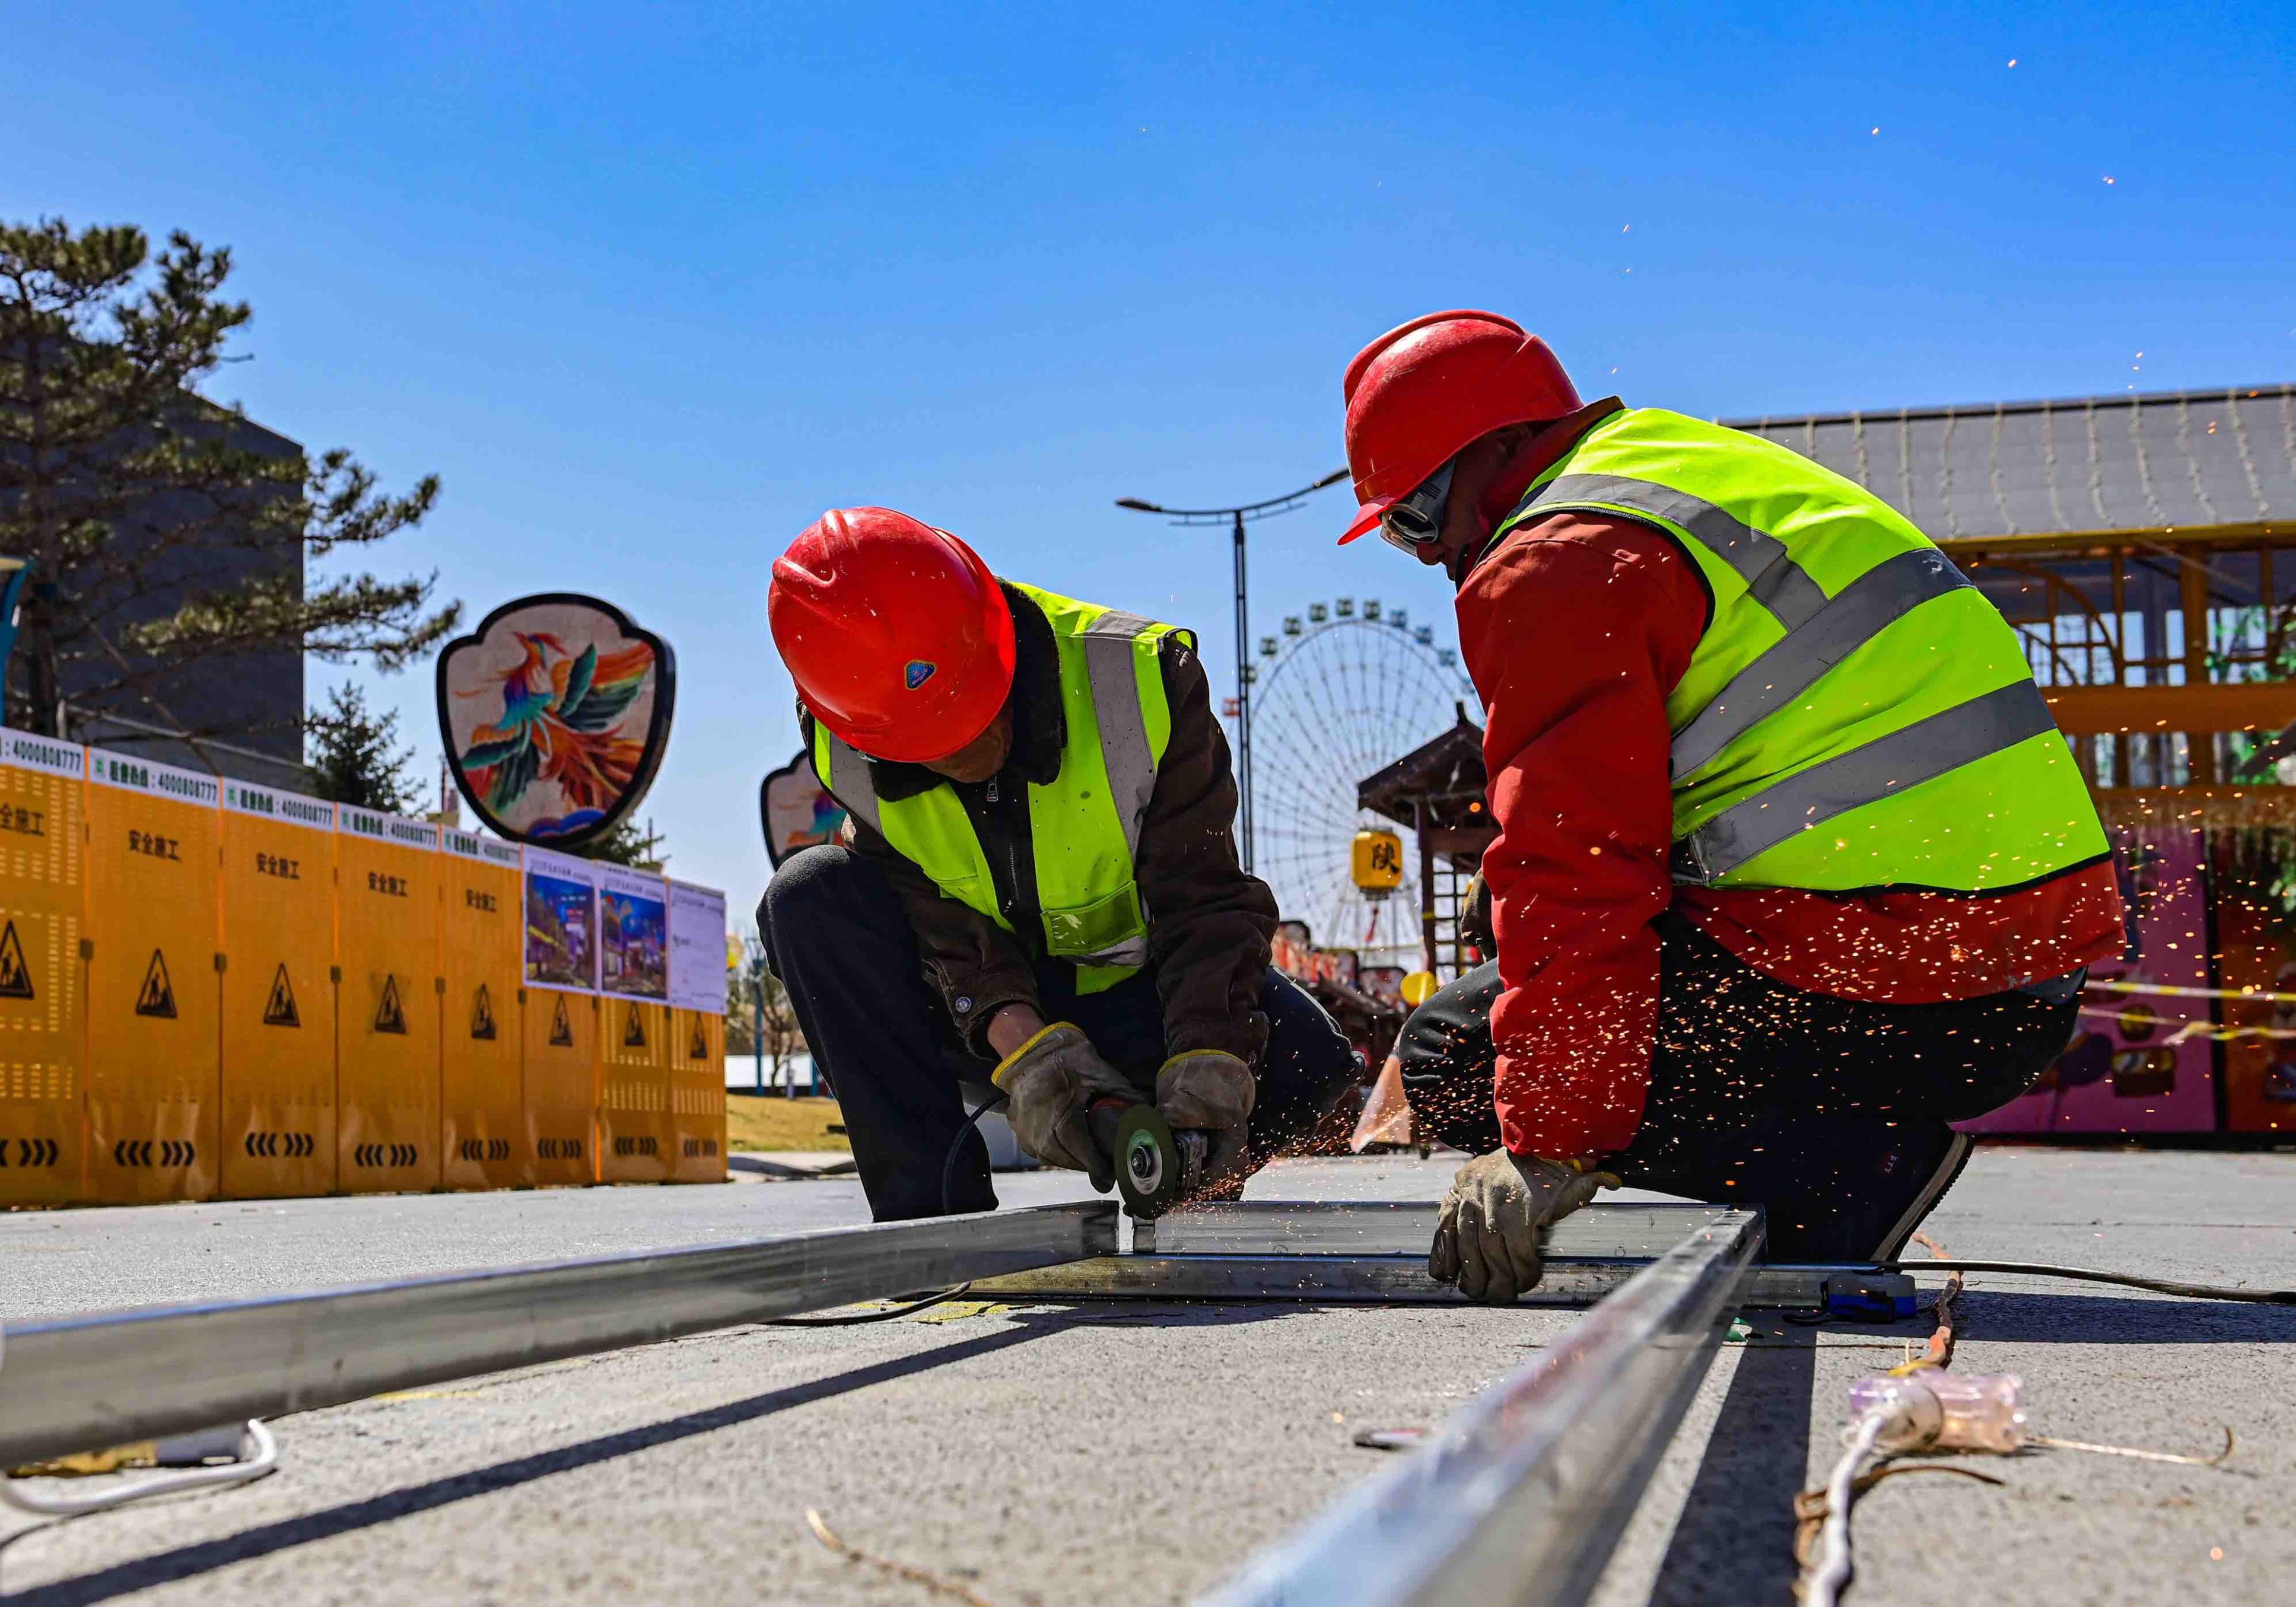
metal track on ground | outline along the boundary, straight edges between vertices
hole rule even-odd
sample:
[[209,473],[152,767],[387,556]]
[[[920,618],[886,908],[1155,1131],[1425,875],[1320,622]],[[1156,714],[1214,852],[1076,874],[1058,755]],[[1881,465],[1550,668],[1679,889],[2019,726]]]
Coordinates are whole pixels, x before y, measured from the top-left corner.
[[826,1232],[734,1245],[650,1252],[416,1279],[291,1297],[149,1308],[35,1322],[0,1329],[0,1467],[364,1398],[379,1394],[1107,1254],[1116,1248],[1115,1206],[1088,1202]]
[[1584,1601],[1593,1588],[1751,1281],[1762,1234],[1759,1211],[1720,1211],[1592,1309],[1562,1339],[1460,1410],[1431,1443],[1354,1489],[1206,1601],[1206,1607],[1553,1607]]

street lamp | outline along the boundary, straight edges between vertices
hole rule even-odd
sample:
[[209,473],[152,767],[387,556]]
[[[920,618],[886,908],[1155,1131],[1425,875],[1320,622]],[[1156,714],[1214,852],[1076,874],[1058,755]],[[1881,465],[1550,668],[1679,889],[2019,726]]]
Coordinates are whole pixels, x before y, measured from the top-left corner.
[[1236,767],[1239,791],[1240,858],[1242,869],[1249,873],[1253,867],[1252,790],[1249,726],[1250,664],[1247,597],[1246,521],[1286,512],[1303,505],[1308,496],[1349,478],[1349,471],[1343,467],[1292,493],[1249,504],[1219,508],[1188,510],[1169,508],[1132,496],[1116,500],[1119,508],[1167,516],[1177,525],[1202,526],[1230,523],[1233,532],[1236,645]]

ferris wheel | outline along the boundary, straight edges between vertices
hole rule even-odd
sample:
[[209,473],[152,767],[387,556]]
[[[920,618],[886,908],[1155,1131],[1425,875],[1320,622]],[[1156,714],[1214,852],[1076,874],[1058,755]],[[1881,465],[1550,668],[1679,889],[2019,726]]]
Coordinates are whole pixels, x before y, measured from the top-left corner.
[[[1405,608],[1384,608],[1377,599],[1341,598],[1283,619],[1283,635],[1261,637],[1248,718],[1253,764],[1254,870],[1274,890],[1282,918],[1305,922],[1316,946],[1403,955],[1418,947],[1418,850],[1409,831],[1357,808],[1357,783],[1454,726],[1462,701],[1472,707],[1473,691],[1452,649],[1437,645],[1431,626],[1412,624]],[[1374,899],[1357,888],[1350,870],[1350,849],[1357,831],[1373,825],[1400,832],[1404,881],[1385,899]]]

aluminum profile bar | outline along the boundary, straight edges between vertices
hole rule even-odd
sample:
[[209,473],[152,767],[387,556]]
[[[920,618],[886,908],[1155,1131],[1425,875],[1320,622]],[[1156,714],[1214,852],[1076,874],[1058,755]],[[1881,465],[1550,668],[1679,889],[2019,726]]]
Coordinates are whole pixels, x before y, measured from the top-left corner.
[[1563,1339],[1462,1408],[1431,1442],[1355,1488],[1206,1600],[1209,1607],[1552,1607],[1582,1602],[1594,1587],[1748,1284],[1762,1235],[1759,1211],[1728,1211],[1693,1233],[1588,1312]]
[[[1468,1303],[1456,1289],[1429,1277],[1424,1248],[1408,1255],[1117,1255],[975,1281],[972,1293],[1008,1302],[1106,1300],[1228,1302],[1280,1300],[1315,1304],[1462,1305]],[[1841,1311],[1844,1300],[1856,1299],[1855,1316],[1879,1316],[1873,1301],[1886,1302],[1892,1315],[1915,1295],[1911,1277],[1855,1265],[1785,1264],[1754,1267],[1740,1303],[1750,1309]],[[1550,1257],[1539,1286],[1518,1299],[1522,1306],[1584,1308],[1609,1297],[1652,1264],[1655,1258]]]
[[373,1395],[1106,1254],[1117,1248],[1113,1204],[1088,1202],[834,1231],[731,1245],[657,1251],[416,1279],[273,1299],[146,1308],[10,1324],[0,1332],[0,1467],[241,1421],[340,1404]]
[[[1390,1202],[1244,1202],[1181,1208],[1156,1221],[1155,1247],[1158,1253],[1261,1256],[1415,1254],[1424,1259],[1441,1209],[1436,1201]],[[1611,1259],[1653,1259],[1668,1252],[1689,1234],[1729,1214],[1726,1207],[1691,1203],[1595,1202],[1572,1212],[1554,1226],[1546,1245],[1551,1255]]]

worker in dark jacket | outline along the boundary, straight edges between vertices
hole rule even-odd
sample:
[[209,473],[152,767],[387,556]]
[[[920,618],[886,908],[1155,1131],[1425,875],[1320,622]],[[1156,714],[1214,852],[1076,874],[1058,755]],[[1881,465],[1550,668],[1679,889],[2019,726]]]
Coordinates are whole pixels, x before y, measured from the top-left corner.
[[[960,1082],[995,1082],[1022,1149],[1046,1164],[1084,1170],[1105,1191],[1112,1160],[1094,1144],[1085,1111],[1101,1095],[1152,1099],[1172,1126],[1215,1135],[1208,1170],[1230,1187],[1283,1144],[1306,1133],[1357,1072],[1355,1053],[1318,1005],[1267,963],[1276,913],[1268,888],[1240,869],[1231,827],[1238,797],[1204,675],[1187,632],[995,577],[964,542],[890,509],[856,508],[825,513],[775,563],[768,610],[775,643],[797,685],[808,747],[822,781],[849,812],[842,842],[803,850],[776,873],[759,907],[759,931],[814,1056],[839,1098],[873,1215],[882,1221],[941,1213],[945,1162],[964,1126]],[[946,1203],[957,1212],[993,1209],[985,1149],[974,1136],[959,1157]]]
[[1969,1144],[1952,1126],[2021,1094],[2067,1042],[2086,964],[2120,950],[2121,914],[2104,832],[2013,631],[1920,530],[1874,494],[1780,445],[1667,411],[1582,400],[1546,344],[1496,314],[1451,311],[1414,320],[1365,347],[1346,372],[1347,447],[1362,509],[1346,540],[1371,532],[1453,578],[1464,656],[1485,708],[1489,814],[1500,834],[1483,857],[1496,959],[1441,989],[1412,1018],[1398,1050],[1420,1130],[1478,1154],[1452,1185],[1430,1271],[1479,1298],[1506,1300],[1538,1279],[1542,1231],[1609,1180],[1767,1209],[1768,1252],[1776,1259],[1845,1260],[1892,1256],[1954,1179]]

